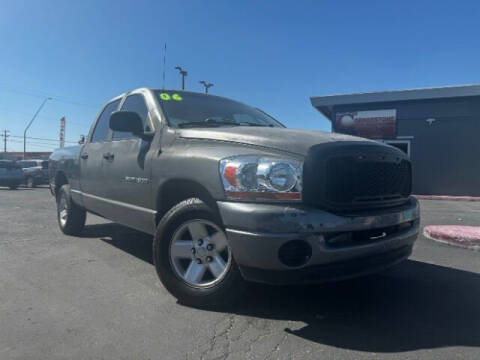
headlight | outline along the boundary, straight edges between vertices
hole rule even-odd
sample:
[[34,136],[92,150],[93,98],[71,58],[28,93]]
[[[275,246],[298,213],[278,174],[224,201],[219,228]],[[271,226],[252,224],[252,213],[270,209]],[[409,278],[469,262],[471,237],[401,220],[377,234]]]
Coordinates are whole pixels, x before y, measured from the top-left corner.
[[224,159],[220,161],[220,173],[227,198],[233,199],[260,200],[301,201],[302,171],[303,162],[278,158],[255,156],[238,156]]

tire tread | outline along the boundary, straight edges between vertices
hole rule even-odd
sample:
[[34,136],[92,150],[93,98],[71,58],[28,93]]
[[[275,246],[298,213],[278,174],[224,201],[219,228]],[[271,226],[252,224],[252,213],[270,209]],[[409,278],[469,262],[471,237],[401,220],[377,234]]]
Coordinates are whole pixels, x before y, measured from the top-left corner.
[[[71,198],[70,191],[70,184],[65,184],[59,189],[57,196],[57,215],[59,226],[62,232],[67,235],[77,235],[81,233],[85,225],[86,219],[86,211],[73,202]],[[68,212],[67,221],[63,227],[60,221],[60,215],[58,207],[60,199],[63,193],[66,193],[67,198],[67,202]]]
[[244,281],[236,264],[232,256],[232,263],[229,271],[221,282],[209,288],[195,288],[188,285],[178,278],[172,270],[169,257],[169,249],[171,238],[178,225],[189,219],[201,216],[210,221],[214,222],[222,228],[223,226],[219,215],[198,198],[190,198],[180,202],[167,211],[158,224],[153,243],[153,257],[155,267],[158,275],[162,283],[170,293],[176,297],[181,303],[198,307],[215,307],[225,304],[230,304],[235,300],[239,298],[239,292],[243,291],[244,287]]

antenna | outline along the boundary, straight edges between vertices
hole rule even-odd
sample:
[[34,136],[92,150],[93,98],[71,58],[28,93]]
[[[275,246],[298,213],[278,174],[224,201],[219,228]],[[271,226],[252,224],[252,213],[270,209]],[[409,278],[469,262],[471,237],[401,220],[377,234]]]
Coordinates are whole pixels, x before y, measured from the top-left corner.
[[166,57],[167,45],[165,41],[164,49],[163,66],[163,80],[162,89],[165,89],[165,75],[166,61]]

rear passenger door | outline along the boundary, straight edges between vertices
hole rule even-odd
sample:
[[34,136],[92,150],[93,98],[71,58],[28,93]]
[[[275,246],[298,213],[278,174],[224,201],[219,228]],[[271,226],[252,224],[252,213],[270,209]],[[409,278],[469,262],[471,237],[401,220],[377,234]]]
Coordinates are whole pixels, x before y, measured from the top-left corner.
[[[115,204],[107,216],[111,219],[144,231],[151,231],[153,211],[149,207],[151,203],[151,187],[150,180],[151,168],[150,161],[151,157],[150,148],[151,142],[143,140],[129,132],[113,132],[108,152],[112,156],[108,159],[104,159],[104,170],[107,184],[106,197]],[[129,111],[137,113],[142,120],[145,131],[153,131],[153,124],[149,114],[149,110],[143,94],[135,93],[126,97],[119,111]]]
[[106,188],[107,190],[103,168],[104,162],[104,157],[108,150],[110,139],[110,134],[109,121],[111,113],[118,109],[121,98],[107,104],[99,116],[91,133],[80,155],[80,186],[83,197],[84,206],[89,210],[105,216],[108,209],[105,202]]

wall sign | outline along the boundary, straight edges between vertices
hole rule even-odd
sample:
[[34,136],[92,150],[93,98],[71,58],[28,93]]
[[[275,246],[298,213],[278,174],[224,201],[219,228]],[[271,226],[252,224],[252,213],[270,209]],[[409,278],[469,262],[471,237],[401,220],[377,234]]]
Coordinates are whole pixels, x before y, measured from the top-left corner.
[[336,113],[335,121],[335,131],[341,133],[359,136],[374,139],[381,139],[396,138],[396,109],[387,109],[385,110],[359,111],[353,112]]

